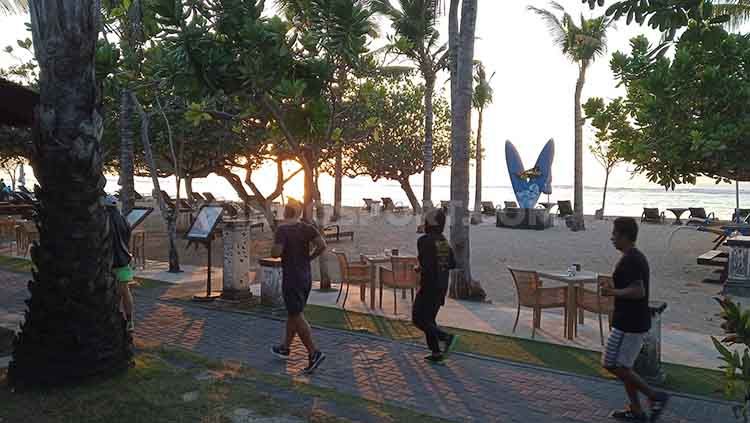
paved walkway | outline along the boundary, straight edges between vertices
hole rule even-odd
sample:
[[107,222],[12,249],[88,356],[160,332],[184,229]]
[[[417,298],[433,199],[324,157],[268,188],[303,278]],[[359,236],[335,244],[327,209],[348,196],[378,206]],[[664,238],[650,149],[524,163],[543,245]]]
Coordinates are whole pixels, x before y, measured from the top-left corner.
[[[286,363],[275,360],[267,350],[280,336],[283,322],[243,314],[218,311],[185,304],[153,299],[146,295],[137,295],[137,337],[147,341],[159,342],[186,348],[215,359],[238,360],[253,368],[270,373],[288,375],[300,381],[377,401],[391,404],[454,421],[499,422],[604,422],[610,409],[622,406],[625,397],[620,385],[610,381],[576,376],[533,367],[457,354],[443,366],[431,365],[422,361],[426,351],[421,347],[360,334],[327,329],[315,329],[315,336],[320,347],[328,353],[328,359],[314,376],[308,378],[300,373],[307,361],[301,345],[297,345],[291,359]],[[663,422],[730,422],[734,420],[729,406],[725,403],[676,395]],[[23,296],[17,291],[24,288],[27,277],[0,272],[0,286],[6,286],[0,297],[0,308],[17,311]]]

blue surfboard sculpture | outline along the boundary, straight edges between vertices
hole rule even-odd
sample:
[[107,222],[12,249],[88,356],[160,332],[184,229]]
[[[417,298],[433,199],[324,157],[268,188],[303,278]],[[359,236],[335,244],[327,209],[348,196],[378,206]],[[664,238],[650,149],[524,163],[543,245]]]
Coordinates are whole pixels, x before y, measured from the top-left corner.
[[554,157],[554,142],[551,138],[546,144],[539,155],[534,167],[530,169],[525,169],[522,161],[515,147],[510,141],[506,141],[505,147],[506,159],[512,187],[515,193],[518,204],[522,208],[534,208],[539,198],[542,193],[551,193],[551,168]]

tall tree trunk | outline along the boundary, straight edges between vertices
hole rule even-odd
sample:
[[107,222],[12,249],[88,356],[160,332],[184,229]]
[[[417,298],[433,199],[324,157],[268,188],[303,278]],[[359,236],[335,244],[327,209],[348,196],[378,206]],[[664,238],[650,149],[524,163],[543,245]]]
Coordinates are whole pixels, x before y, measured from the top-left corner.
[[186,175],[184,178],[186,194],[188,201],[192,201],[194,192],[193,189],[193,178],[190,176]]
[[411,205],[414,215],[420,214],[422,211],[418,200],[409,181],[408,177],[399,180],[402,189],[404,190]]
[[336,156],[334,178],[335,176],[334,199],[334,208],[332,217],[331,221],[335,222],[340,220],[341,216],[342,200],[342,190],[343,168],[343,149],[338,149]]
[[[325,224],[325,209],[318,186],[318,176],[316,172],[314,183],[316,219],[316,224],[321,232]],[[331,289],[331,279],[327,261],[326,256],[324,252],[318,259],[320,275],[320,289],[323,290]]]
[[133,126],[134,110],[131,96],[133,95],[129,89],[124,89],[121,94],[120,111],[120,160],[119,179],[118,183],[121,187],[120,194],[120,199],[122,206],[122,212],[125,216],[132,210],[135,205],[134,166],[134,141],[135,135]]
[[141,138],[144,148],[144,152],[145,160],[152,178],[153,188],[152,196],[157,200],[161,215],[166,224],[169,243],[169,267],[168,271],[171,273],[177,273],[181,272],[177,247],[176,230],[177,204],[174,210],[169,208],[163,198],[158,178],[157,169],[151,148],[149,132],[150,119],[147,113],[143,109],[136,97],[133,94],[131,97],[136,110],[140,117],[141,121]]
[[479,108],[478,113],[478,124],[476,146],[475,163],[476,161],[475,178],[475,191],[474,212],[474,216],[472,219],[472,223],[480,223],[482,220],[482,167],[482,141],[483,119],[484,108]]
[[132,340],[119,309],[120,298],[117,283],[112,272],[112,241],[107,212],[101,202],[106,181],[103,174],[101,154],[102,119],[98,86],[95,80],[95,52],[100,23],[100,2],[96,0],[65,1],[61,0],[34,0],[30,4],[33,41],[40,70],[39,80],[40,100],[37,110],[31,160],[39,186],[37,195],[40,202],[37,219],[41,241],[33,245],[31,256],[36,268],[29,289],[31,293],[21,331],[16,339],[8,374],[11,385],[18,387],[76,383],[91,377],[114,374],[126,370],[132,363]]
[[611,171],[612,170],[608,168],[607,170],[606,168],[606,173],[603,191],[602,205],[601,210],[601,215],[603,219],[604,213],[608,185],[608,181]]
[[[468,222],[469,210],[469,178],[471,119],[473,88],[473,68],[474,46],[477,11],[477,0],[462,0],[462,6],[460,28],[459,32],[451,31],[450,35],[454,37],[451,47],[457,49],[456,78],[451,79],[452,93],[457,96],[451,101],[454,107],[452,113],[451,207],[451,222],[450,233],[457,264],[457,270],[453,272],[453,278],[449,294],[454,298],[469,299],[483,299],[485,295],[479,284],[473,281],[471,272],[470,251],[470,234]],[[459,0],[451,0],[451,13],[455,4]],[[458,24],[450,23],[451,28],[457,28]],[[458,16],[452,12],[454,20]]]
[[435,80],[435,75],[424,75],[425,79],[425,92],[424,96],[425,114],[424,128],[425,138],[423,148],[423,173],[424,177],[423,184],[423,208],[428,209],[433,207],[431,196],[432,187],[433,151],[433,128],[434,122],[433,99]]
[[574,102],[575,136],[574,173],[574,217],[573,230],[585,230],[583,203],[583,133],[584,118],[582,118],[581,103],[582,92],[585,80],[588,63],[583,61],[580,66],[579,77],[576,84]]

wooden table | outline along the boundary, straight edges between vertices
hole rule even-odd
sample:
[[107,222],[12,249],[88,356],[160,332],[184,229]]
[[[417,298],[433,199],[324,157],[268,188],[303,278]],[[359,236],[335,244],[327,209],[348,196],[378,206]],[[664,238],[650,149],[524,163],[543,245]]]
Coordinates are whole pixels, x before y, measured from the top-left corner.
[[683,223],[681,219],[681,216],[689,209],[685,208],[668,208],[667,210],[671,212],[675,215],[676,219],[673,223],[675,225],[682,225]]
[[578,313],[577,308],[577,290],[585,284],[597,283],[598,275],[597,273],[586,271],[576,272],[574,276],[569,276],[567,271],[537,271],[540,278],[562,282],[568,284],[568,296],[567,301],[568,313],[566,325],[566,338],[573,341],[576,333],[577,317]]
[[[391,257],[382,254],[374,255],[368,255],[363,254],[359,257],[370,266],[370,282],[369,286],[370,292],[370,309],[376,309],[376,296],[375,292],[379,274],[380,264],[389,264],[391,261]],[[365,294],[364,289],[360,289],[360,297],[362,301],[365,301]],[[408,255],[400,255],[397,257],[416,258],[416,256]]]

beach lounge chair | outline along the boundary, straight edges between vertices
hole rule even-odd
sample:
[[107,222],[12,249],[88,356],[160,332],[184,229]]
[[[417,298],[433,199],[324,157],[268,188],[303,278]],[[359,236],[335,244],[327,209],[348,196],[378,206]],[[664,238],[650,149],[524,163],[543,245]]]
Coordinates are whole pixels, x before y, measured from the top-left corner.
[[533,339],[536,331],[541,325],[542,310],[556,308],[564,308],[564,322],[567,322],[568,311],[567,304],[568,287],[561,287],[545,288],[537,272],[533,271],[521,270],[509,267],[508,269],[512,275],[517,291],[518,304],[517,309],[517,314],[513,329],[514,334],[516,329],[520,315],[521,306],[533,309],[532,332]]
[[507,208],[518,208],[518,204],[514,201],[506,201],[504,202],[504,206],[507,210]]
[[208,201],[200,194],[196,192],[192,192],[194,193],[191,193],[191,200],[197,203],[204,203]]
[[339,225],[333,224],[335,225],[329,225],[323,228],[323,232],[324,238],[328,241],[334,241],[339,242],[343,238],[349,237],[352,242],[355,235],[353,231],[342,231]]
[[665,219],[665,215],[664,212],[660,212],[658,208],[645,208],[644,206],[643,212],[641,218],[641,222],[652,223],[664,223]]
[[495,216],[497,211],[493,203],[488,201],[483,201],[481,204],[482,209],[481,213],[484,215],[493,216]]
[[599,287],[604,283],[610,286],[614,286],[612,277],[608,275],[598,275],[598,282],[596,290],[591,290],[579,287],[577,298],[577,307],[583,310],[598,314],[601,344],[604,345],[604,336],[602,319],[602,315],[607,315],[609,327],[611,328],[612,316],[614,309],[614,297],[603,297],[600,293]]
[[203,192],[202,194],[205,199],[210,203],[217,203],[219,202],[213,194],[209,192]]
[[340,287],[336,302],[340,300],[344,285],[346,285],[346,290],[342,304],[342,309],[344,309],[349,293],[350,284],[360,285],[360,289],[364,289],[370,282],[370,265],[363,263],[350,263],[345,253],[337,250],[332,251],[336,257],[339,265],[341,278],[340,283]]
[[748,220],[750,220],[750,209],[735,209],[735,213],[734,211],[732,217],[732,222],[743,222],[748,223]]
[[375,206],[380,203],[370,198],[363,198],[365,205],[363,209],[369,212],[373,211],[373,206]]
[[718,220],[713,212],[707,214],[705,208],[689,208],[690,216],[689,214],[687,225],[695,224],[702,225],[709,225],[717,222]]
[[167,193],[163,190],[161,190],[160,193],[161,197],[167,206],[167,207],[171,209],[175,209],[175,204],[174,200],[170,197],[168,193]]
[[558,210],[558,216],[562,218],[569,216],[572,216],[574,213],[571,201],[567,200],[562,200],[557,202]]
[[380,267],[380,307],[382,310],[383,290],[384,286],[393,288],[394,306],[394,315],[397,314],[397,290],[411,290],[412,303],[414,300],[414,294],[419,285],[419,274],[413,270],[418,265],[418,261],[416,257],[403,257],[393,256],[391,259],[391,269]]
[[383,208],[384,211],[401,212],[408,210],[408,207],[402,206],[397,206],[390,197],[382,197],[381,200],[382,200]]

